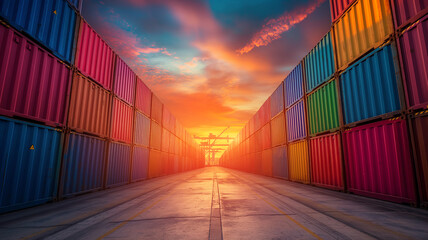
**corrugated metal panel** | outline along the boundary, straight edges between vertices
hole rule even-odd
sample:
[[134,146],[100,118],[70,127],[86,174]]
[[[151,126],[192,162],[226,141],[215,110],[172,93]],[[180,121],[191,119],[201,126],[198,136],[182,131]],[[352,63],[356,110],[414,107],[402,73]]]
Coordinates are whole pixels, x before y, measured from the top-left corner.
[[163,103],[162,105],[162,103],[155,94],[152,94],[152,102],[151,115],[151,119],[155,121],[160,124],[162,123]]
[[278,117],[273,118],[270,125],[271,125],[271,136],[272,146],[274,147],[280,145],[282,145],[286,143],[286,138],[285,119],[285,115],[283,111],[282,113],[277,116]]
[[171,131],[170,121],[171,115],[170,111],[164,106],[163,108],[162,121],[162,126],[166,129],[170,131]]
[[104,162],[106,151],[106,144],[105,140],[80,134],[72,133],[68,135],[67,144],[63,160],[63,167],[61,179],[62,185],[62,196],[65,197],[100,189],[103,187]]
[[335,129],[339,127],[338,106],[338,96],[336,86],[336,81],[331,81],[331,82],[323,86],[313,93],[314,94],[309,95],[307,100],[308,108],[310,134],[315,134],[327,131],[328,130]]
[[151,91],[144,83],[144,82],[137,77],[136,89],[136,93],[135,106],[138,110],[142,111],[146,116],[150,117],[151,107]]
[[164,176],[168,174],[167,172],[168,170],[168,161],[169,157],[168,153],[164,152],[162,152],[161,155],[161,176]]
[[404,33],[399,39],[400,52],[400,56],[402,64],[402,70],[406,85],[408,106],[412,108],[426,107],[428,104],[428,48],[426,44],[428,41],[428,16],[426,16],[417,24]]
[[386,120],[348,130],[343,133],[344,154],[346,163],[348,190],[354,193],[386,200],[391,201],[412,203],[416,202],[411,161],[409,147],[407,127],[405,120]]
[[174,158],[174,173],[178,173],[180,171],[179,166],[180,160],[179,156],[175,155]]
[[66,117],[67,96],[70,88],[71,70],[57,59],[17,32],[0,24],[0,113],[9,116],[19,116],[43,122],[53,126],[64,126]]
[[132,182],[143,180],[147,178],[148,174],[148,169],[149,153],[149,149],[148,149],[144,147],[139,147],[135,146],[134,148],[132,162],[132,176],[131,181],[134,181]]
[[272,149],[267,149],[262,152],[262,174],[268,176],[272,176]]
[[164,152],[169,152],[170,139],[170,135],[172,135],[164,128],[162,128],[162,137],[161,150]]
[[78,74],[76,72],[73,76],[73,80],[70,104],[68,122],[68,126],[74,130],[81,132],[95,134],[102,137],[107,137],[110,123],[111,96],[109,92],[104,89],[90,80]]
[[256,154],[255,152],[254,167],[254,173],[258,174],[262,174],[263,173],[262,160],[263,156],[262,152],[257,152]]
[[281,82],[281,83],[271,96],[270,98],[271,100],[271,107],[270,112],[271,110],[271,117],[274,117],[282,111],[284,110],[284,89],[283,82]]
[[175,139],[176,137],[172,134],[170,134],[170,138],[169,151],[167,152],[172,153],[174,153],[175,149]]
[[139,145],[146,146],[144,147],[149,147],[150,135],[150,119],[138,112],[135,112],[136,116],[135,117],[135,127],[134,132],[135,130],[134,139],[134,144]]
[[349,7],[355,0],[330,0],[331,17],[333,22],[337,20]]
[[272,149],[272,173],[274,177],[278,177],[288,179],[288,166],[287,151],[287,147],[285,146],[280,146]]
[[391,11],[389,4],[389,0],[380,0],[376,1],[368,0],[359,0],[356,4],[351,7],[349,11],[338,20],[333,26],[333,30],[335,42],[336,56],[336,61],[339,71],[343,69],[349,64],[370,50],[377,47],[384,42],[387,37],[391,35],[394,31],[392,20]]
[[255,148],[256,152],[261,152],[263,149],[263,139],[262,130],[260,130],[255,133]]
[[309,167],[308,150],[307,141],[303,140],[298,142],[292,143],[288,145],[288,150],[289,172],[289,180],[305,183],[310,183]]
[[319,137],[311,138],[310,143],[311,165],[311,183],[319,186],[337,190],[344,190],[342,168],[341,146],[340,133],[334,133],[332,134],[324,135]]
[[160,125],[153,121],[151,122],[150,141],[150,148],[161,150],[162,134],[162,129]]
[[112,89],[113,68],[116,55],[108,45],[82,18],[80,24],[78,42],[76,54],[75,65],[80,72],[99,83],[108,90]]
[[263,149],[266,149],[271,148],[272,145],[271,140],[271,128],[270,123],[268,123],[261,129],[262,141]]
[[260,127],[262,127],[266,124],[271,120],[271,110],[270,112],[271,106],[271,102],[270,98],[268,98],[261,107],[259,112],[260,122]]
[[149,161],[149,178],[159,177],[161,174],[161,152],[156,150],[150,150]]
[[286,105],[287,109],[289,107],[303,97],[303,80],[302,65],[301,63],[297,66],[291,71],[284,81],[284,84]]
[[132,107],[123,102],[119,98],[114,98],[113,103],[112,123],[111,138],[118,141],[122,141],[128,143],[132,143],[133,119],[133,111]]
[[287,136],[288,142],[289,142],[304,138],[306,137],[306,121],[304,101],[302,100],[296,104],[291,108],[286,111],[287,131]]
[[255,134],[253,133],[257,130],[255,130],[254,115],[251,119],[250,117],[249,124],[249,133],[250,133],[249,135]]
[[73,5],[76,9],[77,10],[80,12],[82,7],[82,1],[84,0],[68,0],[69,3]]
[[0,133],[2,137],[0,140],[0,180],[1,184],[0,193],[0,213],[32,206],[51,201],[56,194],[57,174],[58,174],[61,136],[61,132],[55,130],[55,129],[34,124],[27,123],[6,118],[0,116]]
[[310,52],[304,59],[305,67],[306,93],[311,91],[318,86],[332,77],[335,71],[335,64],[334,57],[333,46],[331,38],[331,34],[329,31],[314,48]]
[[366,57],[353,65],[340,76],[340,86],[342,94],[342,99],[344,119],[345,124],[351,123],[378,116],[384,114],[400,110],[400,103],[398,93],[397,82],[398,72],[396,68],[394,60],[396,56],[391,44],[390,44],[376,50]]
[[417,173],[419,184],[420,189],[419,193],[422,205],[424,205],[424,207],[428,207],[428,134],[426,134],[428,131],[428,116],[425,110],[425,114],[423,115],[417,113],[412,119],[412,129],[414,137],[415,143],[415,157],[417,169]]
[[111,187],[123,185],[128,183],[130,179],[131,155],[131,146],[126,144],[111,142],[109,148],[108,165],[107,180],[106,187]]
[[0,14],[12,25],[19,30],[25,32],[48,48],[58,57],[66,62],[71,63],[76,20],[77,14],[65,0],[14,0],[12,1],[0,1]]
[[115,95],[129,104],[132,105],[134,104],[134,97],[136,80],[136,76],[135,74],[129,66],[119,57],[117,57],[116,62],[116,66],[114,84],[114,91]]
[[415,18],[421,17],[428,12],[428,0],[392,0],[393,11],[394,13],[394,18],[395,26],[398,28],[404,27],[407,24],[412,22],[412,20],[416,20]]

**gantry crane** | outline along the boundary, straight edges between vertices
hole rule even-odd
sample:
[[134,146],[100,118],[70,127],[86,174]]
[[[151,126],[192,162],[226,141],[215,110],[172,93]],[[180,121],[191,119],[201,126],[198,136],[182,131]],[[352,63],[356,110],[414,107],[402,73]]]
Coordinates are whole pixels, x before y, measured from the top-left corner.
[[205,165],[217,165],[217,163],[215,163],[215,155],[218,151],[219,152],[226,150],[222,148],[213,148],[216,147],[225,147],[229,146],[229,144],[216,144],[217,139],[218,140],[227,140],[227,143],[231,140],[234,139],[228,136],[224,137],[220,137],[226,130],[230,128],[230,126],[228,126],[218,135],[217,136],[211,133],[206,137],[194,136],[195,139],[206,140],[206,141],[200,143],[201,146],[205,152],[208,151],[208,164]]

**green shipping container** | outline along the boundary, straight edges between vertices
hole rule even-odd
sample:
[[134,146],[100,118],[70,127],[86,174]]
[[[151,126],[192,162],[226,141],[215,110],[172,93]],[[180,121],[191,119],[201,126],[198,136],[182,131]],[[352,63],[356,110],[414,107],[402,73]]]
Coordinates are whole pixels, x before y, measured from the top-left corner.
[[324,86],[319,89],[312,94],[308,96],[308,104],[309,120],[310,134],[313,135],[337,128],[339,127],[338,100],[338,96],[336,86],[336,80],[335,80],[328,83]]

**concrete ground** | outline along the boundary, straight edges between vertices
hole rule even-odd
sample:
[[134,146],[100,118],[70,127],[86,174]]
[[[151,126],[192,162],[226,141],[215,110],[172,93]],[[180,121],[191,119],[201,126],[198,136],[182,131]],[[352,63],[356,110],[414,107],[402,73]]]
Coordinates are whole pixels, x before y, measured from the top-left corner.
[[342,193],[272,178],[265,177],[217,167],[212,167],[141,182],[117,188],[85,195],[59,202],[2,215],[0,215],[0,239],[226,239],[428,239],[428,211],[405,206]]

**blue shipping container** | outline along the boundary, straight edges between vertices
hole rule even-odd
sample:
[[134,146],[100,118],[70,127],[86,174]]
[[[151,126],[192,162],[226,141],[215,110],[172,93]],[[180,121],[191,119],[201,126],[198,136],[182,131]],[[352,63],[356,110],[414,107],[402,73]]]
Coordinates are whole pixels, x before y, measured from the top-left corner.
[[70,4],[74,6],[76,9],[76,11],[77,9],[80,13],[82,9],[82,1],[84,0],[68,0]]
[[388,113],[400,110],[400,104],[397,83],[399,76],[399,69],[396,62],[397,56],[396,57],[395,45],[389,44],[381,48],[376,49],[367,56],[349,67],[340,77],[340,85],[342,98],[344,119],[345,124],[351,123],[374,117]]
[[287,132],[287,136],[288,142],[294,141],[302,139],[306,137],[306,118],[304,102],[302,99],[301,101],[296,104],[292,107],[286,111]]
[[60,193],[63,197],[70,196],[90,191],[101,189],[103,186],[103,179],[106,144],[105,140],[80,134],[72,133],[68,136],[63,162],[62,180],[62,193]]
[[303,80],[302,67],[302,63],[295,67],[286,78],[284,81],[285,97],[286,101],[286,105],[287,109],[289,107],[303,97]]
[[134,142],[136,145],[140,145],[144,146],[149,147],[150,133],[150,119],[141,113],[136,111],[135,121],[135,125]]
[[143,180],[147,178],[148,170],[149,149],[142,147],[134,147],[133,157],[132,164],[132,180],[133,182]]
[[33,38],[48,48],[58,57],[64,61],[72,64],[72,56],[74,40],[76,20],[77,16],[75,12],[66,0],[5,0],[0,2],[0,15],[8,21],[13,26],[19,30],[27,33]]
[[271,104],[270,102],[271,110],[270,108],[271,114],[271,118],[273,118],[282,111],[283,111],[284,107],[284,91],[283,82],[281,82],[281,83],[271,96]]
[[287,151],[286,146],[279,146],[281,147],[276,147],[272,149],[272,162],[273,170],[272,172],[274,177],[278,177],[288,179],[288,166]]
[[0,117],[0,154],[0,213],[6,212],[45,203],[52,200],[56,195],[61,147],[61,132],[53,128],[43,126],[15,120],[7,118]]
[[335,71],[335,65],[333,49],[330,31],[321,40],[310,52],[304,59],[305,67],[306,92],[311,92],[315,88],[330,79],[334,75]]
[[130,179],[129,173],[130,175],[131,151],[131,146],[121,143],[111,142],[109,148],[108,165],[107,180],[106,187],[112,187],[127,184]]

